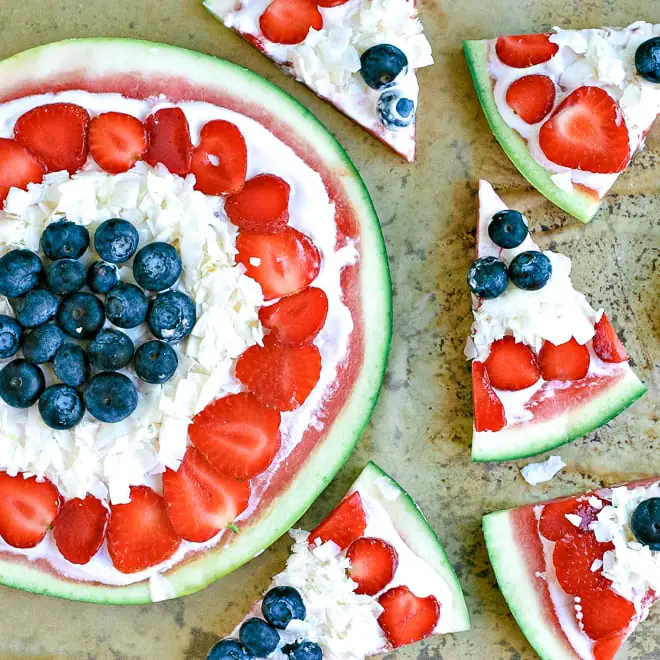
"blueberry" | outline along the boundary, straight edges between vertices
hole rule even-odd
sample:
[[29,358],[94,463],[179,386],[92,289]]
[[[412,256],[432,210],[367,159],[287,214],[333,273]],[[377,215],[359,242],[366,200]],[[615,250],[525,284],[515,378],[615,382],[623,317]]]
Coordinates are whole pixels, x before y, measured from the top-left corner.
[[126,261],[132,257],[136,252],[139,240],[138,232],[130,222],[120,219],[111,219],[102,223],[97,229],[94,235],[94,242],[95,250],[103,260],[113,263],[121,263]]
[[45,381],[43,373],[40,368],[23,359],[16,359],[6,365],[0,372],[0,396],[8,405],[18,408],[26,408],[32,406],[37,400],[45,388]]
[[22,329],[19,323],[12,317],[4,314],[0,314],[0,358],[3,359],[11,357],[18,351],[22,336]]
[[414,101],[401,95],[399,91],[395,90],[387,90],[380,95],[377,104],[377,114],[382,124],[387,128],[391,130],[395,130],[409,126],[414,121],[415,115],[415,106]]
[[373,89],[378,90],[391,86],[399,75],[407,71],[408,60],[404,52],[392,44],[378,44],[366,50],[361,57],[361,67],[360,72],[366,84]]
[[287,586],[279,586],[270,590],[265,596],[262,603],[262,612],[266,621],[276,628],[285,630],[292,619],[304,620],[306,616],[306,609],[302,599],[299,593],[295,588]]
[[654,83],[660,83],[660,36],[656,36],[645,41],[637,48],[635,55],[635,64],[638,74],[647,81]]
[[138,399],[137,391],[132,381],[125,375],[115,372],[100,372],[92,377],[83,392],[84,403],[91,414],[101,422],[112,423],[119,422],[131,415],[137,407]]
[[176,342],[186,337],[191,333],[196,321],[196,313],[194,303],[190,297],[178,291],[167,291],[156,296],[150,306],[147,318],[147,322],[152,333],[158,338],[170,342]]
[[76,389],[64,384],[55,384],[46,388],[40,397],[38,406],[42,419],[47,426],[57,430],[69,429],[77,425],[81,420],[84,414],[84,405],[80,395]]
[[498,212],[494,214],[488,228],[488,233],[491,240],[498,246],[502,248],[509,249],[515,248],[522,244],[528,235],[528,227],[522,214],[518,211],[507,209]]
[[641,543],[650,547],[651,551],[660,551],[660,497],[653,497],[641,502],[634,511],[631,522],[631,529],[636,539]]
[[46,269],[46,282],[49,290],[54,293],[60,295],[65,295],[78,291],[84,286],[86,273],[84,265],[80,262],[74,259],[61,259],[51,263]]
[[133,358],[134,348],[133,342],[129,336],[119,330],[109,329],[105,329],[100,331],[90,343],[88,347],[88,353],[91,364],[99,370],[110,371],[118,370],[128,365]]
[[239,641],[232,639],[223,639],[211,648],[207,655],[207,660],[255,660],[254,656],[247,651]]
[[316,643],[309,641],[302,641],[286,645],[282,649],[282,650],[290,660],[322,660],[323,656],[321,647]]
[[39,256],[30,250],[22,249],[11,250],[0,259],[0,294],[9,297],[18,297],[24,295],[36,286],[43,271],[43,265]]
[[538,290],[544,287],[550,279],[552,272],[552,265],[548,257],[540,251],[527,251],[519,254],[509,263],[508,276],[512,283],[519,288],[533,291]]
[[80,339],[88,339],[94,337],[103,326],[105,320],[105,316],[102,302],[92,294],[83,292],[71,294],[63,299],[57,314],[57,321],[64,332],[72,337]]
[[177,369],[178,363],[178,358],[175,350],[168,344],[162,341],[156,340],[152,340],[141,345],[137,350],[135,354],[134,364],[136,373],[141,379],[149,383],[156,384],[161,384],[171,379]]
[[90,366],[88,357],[82,347],[72,343],[64,343],[57,351],[53,359],[53,369],[57,378],[65,384],[74,387],[78,387],[88,380],[90,373]]
[[133,274],[136,281],[142,288],[153,291],[162,291],[171,287],[181,275],[182,265],[180,257],[176,249],[170,244],[163,242],[156,242],[147,245],[136,254],[133,264]]
[[47,323],[36,328],[28,333],[23,342],[23,354],[25,359],[35,364],[42,364],[48,362],[53,359],[56,353],[64,342],[65,337],[61,329],[53,323]]
[[138,287],[132,284],[124,283],[121,282],[116,285],[107,293],[105,301],[105,312],[109,320],[115,325],[123,329],[133,328],[139,326],[146,318],[149,305],[147,298],[142,290]]
[[33,289],[24,296],[15,300],[13,305],[16,316],[16,320],[25,328],[33,328],[44,324],[54,318],[58,310],[59,304],[59,299],[54,294],[47,290],[43,289]]
[[475,260],[471,265],[468,272],[467,280],[470,290],[476,295],[482,298],[488,299],[495,298],[502,294],[507,288],[507,268],[505,263],[499,259],[491,256]]
[[116,265],[106,262],[98,260],[91,264],[87,272],[87,284],[91,290],[96,293],[105,294],[119,282],[119,272]]
[[259,657],[266,657],[276,649],[280,640],[280,636],[277,630],[259,618],[253,617],[244,622],[241,626],[239,632],[239,638],[245,648],[252,654]]
[[65,258],[77,259],[82,256],[89,246],[90,240],[89,233],[87,229],[81,225],[63,219],[48,225],[42,234],[40,242],[41,249],[48,258],[52,260],[57,260]]

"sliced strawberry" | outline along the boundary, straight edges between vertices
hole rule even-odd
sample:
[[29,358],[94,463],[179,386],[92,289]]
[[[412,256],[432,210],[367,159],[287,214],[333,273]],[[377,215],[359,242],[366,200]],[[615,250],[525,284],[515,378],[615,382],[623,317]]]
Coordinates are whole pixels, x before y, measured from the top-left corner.
[[596,642],[593,647],[593,660],[613,660],[627,638],[627,633],[620,633],[605,636],[599,639]]
[[605,362],[612,363],[618,363],[628,361],[629,357],[623,345],[606,315],[604,313],[595,326],[596,333],[592,341],[594,351],[599,358]]
[[134,573],[158,564],[170,558],[178,548],[181,541],[172,528],[166,513],[166,506],[163,498],[147,486],[133,486],[130,491],[130,502],[126,504],[111,505],[110,519],[107,531],[107,547],[113,564],[121,573]]
[[138,160],[142,158],[147,148],[147,133],[144,124],[137,118],[127,114],[116,112],[106,112],[93,118],[89,127],[89,150],[92,157],[103,170],[113,174],[124,172],[132,168]]
[[349,577],[358,584],[355,593],[360,594],[375,595],[387,586],[393,578],[398,565],[398,555],[394,547],[382,540],[377,538],[361,537],[352,543],[347,552],[347,557],[351,563],[348,572]]
[[0,138],[0,204],[5,200],[11,187],[26,189],[29,183],[40,183],[46,170],[42,163],[25,147],[10,139]]
[[9,476],[6,472],[0,472],[0,536],[11,546],[18,548],[31,548],[39,544],[54,521],[60,509],[61,499],[56,487],[48,481],[38,482],[34,476],[25,480],[21,474],[14,477]]
[[222,475],[215,470],[198,450],[193,447],[189,447],[177,472],[167,469],[163,477],[164,498],[167,506],[167,514],[173,529],[181,538],[194,542],[205,542],[234,522],[237,516],[247,508],[251,491],[249,482]]
[[594,560],[602,560],[604,553],[614,547],[611,543],[599,543],[593,533],[584,534],[579,532],[575,532],[564,536],[556,542],[553,553],[553,562],[558,580],[563,589],[569,594],[580,595],[586,590],[607,586],[607,579],[603,577],[601,572],[591,570]]
[[231,222],[242,230],[266,233],[277,233],[286,227],[289,217],[288,210],[290,187],[286,181],[272,174],[261,174],[247,181],[241,190],[227,199],[225,206],[225,210]]
[[277,343],[290,346],[310,344],[324,326],[327,317],[328,309],[328,300],[324,290],[314,287],[309,287],[301,292],[281,299],[274,304],[260,309],[259,318],[263,326],[270,330],[269,336]]
[[189,127],[185,114],[180,108],[172,107],[157,110],[146,118],[146,125],[148,136],[148,148],[143,159],[153,166],[162,163],[170,173],[185,176],[190,172],[193,149],[190,136]]
[[195,446],[208,460],[215,469],[222,474],[240,479],[249,479],[266,470],[279,450],[281,441],[279,428],[281,420],[280,414],[276,411],[265,407],[252,394],[241,393],[217,399],[194,418],[189,430],[190,439]]
[[546,380],[556,380],[567,381],[578,380],[585,377],[589,369],[590,359],[589,351],[587,345],[581,345],[573,337],[569,341],[557,346],[546,340],[539,352],[538,361],[542,377]]
[[508,89],[506,95],[506,101],[510,108],[524,121],[529,124],[535,124],[544,119],[552,110],[556,95],[554,82],[549,77],[542,75],[528,75],[515,80]]
[[26,147],[44,164],[48,171],[66,170],[70,173],[74,173],[84,165],[87,159],[88,149],[87,137],[90,118],[86,109],[72,103],[56,103],[36,107],[19,117],[14,128],[15,140]]
[[399,586],[385,592],[378,600],[383,610],[378,619],[378,623],[383,630],[388,640],[394,648],[413,643],[423,639],[431,635],[439,620],[440,614],[440,605],[435,597],[431,595],[425,598],[416,597],[406,586]]
[[305,40],[310,29],[320,30],[323,26],[322,16],[318,9],[317,3],[313,0],[274,0],[267,7],[259,19],[260,27],[265,37],[271,42],[283,44],[297,44]]
[[[605,580],[606,585],[585,591],[581,594],[582,620],[584,631],[591,639],[598,640],[610,637],[609,644],[611,644],[611,636],[624,633],[629,627],[636,614],[634,604],[613,591],[609,580]],[[607,640],[604,644],[608,644]]]
[[564,167],[598,173],[614,173],[624,171],[630,159],[630,150],[628,129],[618,104],[606,91],[598,87],[583,86],[568,95],[555,110],[551,117],[541,127],[539,134],[539,144],[546,157],[553,162]]
[[476,432],[485,431],[498,431],[506,426],[506,420],[504,406],[493,389],[484,363],[473,359],[472,364],[472,387],[474,423]]
[[288,227],[276,234],[255,233],[244,231],[240,232],[237,241],[238,254],[236,259],[246,267],[247,275],[257,281],[261,286],[266,300],[287,296],[301,291],[309,285],[319,273],[321,260],[318,250],[307,236],[294,229]]
[[330,8],[338,6],[345,4],[349,0],[317,0],[318,6],[326,8]]
[[310,534],[309,543],[313,545],[318,538],[322,543],[332,541],[343,550],[347,548],[357,539],[362,536],[366,528],[366,517],[359,492],[355,491],[343,500]]
[[313,345],[295,347],[270,345],[265,347],[253,346],[240,356],[236,364],[236,376],[263,404],[280,411],[294,410],[303,404],[319,380],[321,369],[321,356],[317,347]]
[[245,141],[239,129],[232,123],[222,120],[214,120],[205,124],[201,131],[199,144],[193,151],[191,169],[196,178],[195,189],[209,195],[224,195],[234,193],[240,190],[245,181],[247,168],[247,149]]
[[499,37],[496,43],[496,52],[500,60],[508,66],[516,68],[527,68],[550,60],[558,51],[558,45],[549,41],[550,33],[539,34],[504,36]]
[[86,564],[99,550],[104,540],[109,517],[109,513],[105,506],[95,497],[89,495],[84,499],[77,498],[66,501],[54,523],[53,534],[55,542],[61,554],[69,561],[75,564]]
[[[549,503],[543,506],[539,522],[539,530],[543,537],[552,541],[557,541],[567,535],[580,531],[589,533],[589,524],[597,519],[598,509],[591,506],[586,498],[582,498]],[[567,514],[572,515],[577,515],[582,519],[579,527],[574,526],[566,517]]]
[[506,336],[492,343],[489,355],[485,363],[485,367],[492,386],[497,389],[512,391],[522,390],[535,384],[541,376],[536,358],[530,347],[515,340],[512,336]]

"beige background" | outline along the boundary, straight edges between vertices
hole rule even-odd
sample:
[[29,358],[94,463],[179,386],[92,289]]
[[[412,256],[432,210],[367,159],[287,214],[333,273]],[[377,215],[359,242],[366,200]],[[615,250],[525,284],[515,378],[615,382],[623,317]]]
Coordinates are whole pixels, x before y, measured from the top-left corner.
[[[287,78],[204,11],[198,0],[0,0],[1,58],[45,42],[76,36],[125,36],[167,42],[227,58],[255,70],[293,94],[318,116],[348,149],[374,197],[387,242],[394,287],[395,323],[393,349],[385,386],[371,424],[354,456],[301,523],[309,527],[330,510],[367,459],[373,458],[408,488],[444,541],[464,586],[474,625],[471,633],[436,638],[388,656],[393,659],[524,659],[536,657],[511,618],[488,565],[479,520],[484,512],[597,486],[660,473],[657,415],[657,364],[660,357],[660,324],[657,271],[660,247],[660,125],[655,128],[631,170],[624,174],[592,224],[584,227],[544,201],[514,170],[491,136],[476,99],[460,47],[461,39],[540,30],[555,25],[574,27],[625,24],[639,18],[660,22],[659,0],[422,0],[423,18],[438,64],[421,72],[422,106],[419,117],[419,157],[416,165],[407,165],[310,93]],[[538,243],[561,250],[574,259],[574,281],[589,294],[593,305],[607,307],[634,360],[638,373],[651,387],[649,394],[613,423],[559,451],[569,465],[557,479],[533,489],[520,478],[518,464],[470,465],[469,458],[471,423],[469,372],[461,352],[470,324],[469,295],[463,283],[474,245],[475,195],[478,176],[489,179],[509,204],[528,213]],[[219,635],[228,633],[283,563],[289,545],[283,539],[255,561],[201,593],[169,603],[137,608],[106,607],[66,602],[0,588],[0,654],[99,659],[201,659]],[[656,611],[639,629],[620,657],[650,660],[660,658],[660,611]]]

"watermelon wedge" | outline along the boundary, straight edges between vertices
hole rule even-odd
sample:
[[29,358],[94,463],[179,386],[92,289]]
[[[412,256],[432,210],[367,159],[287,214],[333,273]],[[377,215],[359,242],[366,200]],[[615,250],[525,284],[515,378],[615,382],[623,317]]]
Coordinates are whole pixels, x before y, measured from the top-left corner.
[[[658,550],[637,541],[632,516],[639,504],[657,497],[660,492],[660,478],[655,477],[622,486],[488,514],[482,520],[488,553],[501,591],[520,628],[541,658],[549,660],[564,658],[612,660],[625,641],[645,618],[656,599]],[[634,579],[623,566],[634,566],[638,575]]]
[[[247,562],[278,538],[302,515],[350,455],[374,407],[386,365],[391,333],[391,291],[386,252],[376,214],[363,182],[340,145],[308,111],[283,92],[249,71],[219,59],[170,46],[123,39],[78,39],[42,46],[0,62],[0,104],[30,96],[79,90],[79,98],[101,94],[129,103],[165,96],[172,105],[202,101],[259,123],[317,174],[335,207],[337,249],[348,244],[356,249],[356,260],[341,271],[341,298],[353,322],[346,352],[316,414],[316,423],[309,425],[287,458],[272,466],[271,478],[263,482],[257,497],[252,493],[249,512],[214,545],[199,543],[177,563],[163,568],[154,580],[140,579],[111,585],[79,576],[60,556],[53,562],[39,543],[60,506],[51,496],[48,507],[36,499],[49,496],[48,482],[28,495],[37,502],[38,524],[30,520],[29,550],[18,552],[0,539],[0,583],[23,590],[77,600],[111,604],[145,603],[195,592]],[[164,492],[165,500],[144,485],[131,491],[131,509],[111,508],[107,542],[95,558],[109,565],[108,552],[118,559],[128,543],[141,543],[153,556],[169,557],[184,538],[205,539],[219,519],[224,524],[245,507],[249,491],[239,477],[218,475],[199,451],[190,449],[181,479],[168,478],[170,490],[182,495],[176,502]],[[200,151],[223,154],[241,163],[241,134],[225,122],[207,122],[202,131],[202,145],[196,149],[200,126],[187,126],[181,110],[167,107],[151,115],[146,125],[151,144],[144,157],[186,172],[197,168],[203,186],[230,192],[246,178],[234,169],[234,178],[218,177],[213,159]],[[98,110],[93,110],[90,150],[111,171],[129,168],[145,151],[144,131],[138,122],[105,116],[106,124],[94,123]],[[301,246],[308,261],[280,274],[276,285],[305,288],[307,273],[318,273],[318,251],[302,233],[290,228],[278,234],[250,234],[273,260],[279,255],[268,252],[273,240],[291,250]],[[208,504],[223,507],[215,522],[209,514],[197,525],[180,512],[195,503],[196,493],[188,485],[202,482],[217,489]],[[135,511],[144,511],[150,525],[163,531],[158,548],[149,547],[149,538],[136,534],[127,539],[124,530],[136,522]],[[264,346],[284,362],[302,354],[317,359],[315,346]],[[239,403],[264,409],[253,394],[238,394]],[[118,153],[112,130],[122,130],[124,153]],[[268,437],[260,449],[268,462],[273,456]],[[28,137],[34,145],[40,136],[32,123]],[[161,137],[167,130],[177,141]],[[275,425],[275,451],[280,442]],[[67,529],[58,536],[68,541]],[[199,445],[209,438],[200,433]],[[97,538],[90,531],[90,547]],[[254,209],[244,203],[243,213]],[[168,523],[165,507],[170,506]]]
[[[627,362],[628,358],[605,315],[592,309],[583,296],[574,290],[570,281],[570,261],[561,255],[545,252],[552,258],[553,275],[546,287],[536,291],[524,291],[510,283],[503,294],[491,301],[473,296],[474,325],[465,353],[472,360],[475,421],[472,446],[472,459],[476,461],[502,461],[536,455],[571,441],[605,424],[643,395],[646,390]],[[479,210],[477,248],[478,257],[496,257],[509,264],[518,253],[539,249],[529,236],[515,249],[499,248],[489,236],[489,226],[495,214],[508,208],[488,183],[481,180],[479,188]],[[551,358],[555,369],[586,358],[586,375],[556,374],[545,365],[548,343],[554,341],[569,350],[572,345],[579,356]],[[523,359],[530,359],[531,380],[519,386],[500,381],[519,375]],[[601,338],[606,334],[621,347],[622,353],[615,357],[600,348]],[[499,363],[491,356],[493,344],[513,351]]]

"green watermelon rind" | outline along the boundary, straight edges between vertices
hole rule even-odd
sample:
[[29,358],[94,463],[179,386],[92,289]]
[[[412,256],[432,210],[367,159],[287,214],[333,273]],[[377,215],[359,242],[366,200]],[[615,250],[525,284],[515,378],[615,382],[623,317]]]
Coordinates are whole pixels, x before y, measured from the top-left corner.
[[489,40],[468,40],[463,42],[464,51],[477,94],[487,121],[496,139],[518,170],[539,192],[556,205],[583,223],[589,223],[600,207],[600,202],[578,188],[570,193],[558,187],[551,179],[551,174],[532,157],[526,143],[520,135],[506,123],[499,112],[493,92],[493,86],[488,69]]
[[[282,535],[303,515],[349,457],[368,422],[383,380],[391,341],[392,323],[392,291],[386,250],[378,219],[368,192],[355,167],[340,144],[308,110],[293,98],[256,74],[229,62],[196,52],[172,46],[128,39],[72,39],[31,49],[0,62],[0,92],[21,88],[24,83],[51,85],[60,77],[74,76],[82,80],[93,80],[94,75],[119,76],[130,84],[130,75],[163,77],[180,75],[191,84],[240,95],[242,100],[261,106],[266,116],[277,116],[279,123],[285,122],[296,138],[310,144],[328,169],[334,172],[360,223],[360,279],[365,341],[363,365],[350,396],[324,440],[311,454],[288,488],[243,529],[227,547],[210,549],[207,553],[176,566],[163,574],[171,588],[171,598],[194,593],[234,570],[257,555]],[[18,557],[10,560],[0,559],[0,584],[32,592],[75,600],[108,604],[143,604],[152,602],[147,581],[120,587],[67,579],[54,573],[41,562]]]

